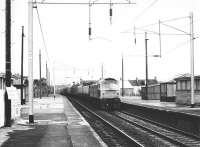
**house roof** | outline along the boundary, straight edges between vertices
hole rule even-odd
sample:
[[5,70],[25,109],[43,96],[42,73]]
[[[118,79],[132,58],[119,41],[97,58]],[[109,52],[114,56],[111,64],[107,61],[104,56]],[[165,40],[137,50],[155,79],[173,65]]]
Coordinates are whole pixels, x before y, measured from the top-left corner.
[[81,85],[85,86],[93,84],[97,82],[96,80],[83,80],[79,83],[81,83]]
[[[180,80],[190,80],[191,76],[191,75],[187,73],[188,74],[183,74],[179,76],[178,76],[175,78],[174,79],[175,81]],[[194,79],[200,79],[200,75],[196,75],[195,77],[194,75]]]
[[[143,79],[139,79],[141,80],[128,80],[132,86],[144,86],[145,84],[145,80]],[[155,79],[148,79],[148,83],[149,85],[156,84],[159,82]]]

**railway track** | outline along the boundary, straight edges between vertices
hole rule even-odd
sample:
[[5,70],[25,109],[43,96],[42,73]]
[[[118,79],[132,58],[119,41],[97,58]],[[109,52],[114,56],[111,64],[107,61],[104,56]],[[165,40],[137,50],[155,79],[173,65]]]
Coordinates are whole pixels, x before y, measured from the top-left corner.
[[[181,146],[174,143],[164,140],[156,135],[155,134],[153,135],[147,131],[143,129],[139,128],[126,120],[123,119],[118,117],[118,116],[112,114],[104,111],[100,111],[92,107],[87,104],[83,104],[88,106],[86,107],[90,107],[91,110],[90,110],[81,104],[77,104],[80,105],[76,108],[78,109],[81,107],[83,107],[84,111],[83,113],[83,110],[79,110],[84,117],[90,115],[88,114],[84,114],[85,112],[85,110],[95,115],[102,120],[108,124],[106,125],[112,126],[112,130],[113,129],[121,135],[122,136],[119,136],[117,140],[122,140],[123,136],[125,135],[126,140],[128,140],[128,145],[127,145],[127,141],[123,142],[120,146],[145,146],[151,147],[158,146]],[[91,118],[86,119],[94,129],[95,130],[96,130],[99,135],[104,141],[104,133],[98,133],[99,130],[102,130],[98,128],[96,129],[96,126],[93,126],[93,123],[90,122]],[[107,146],[119,146],[117,145],[110,145],[110,141],[111,139],[111,143],[113,139],[112,137],[115,136],[116,138],[116,133],[111,134],[111,136],[107,135],[106,136],[106,144],[108,141],[109,145]],[[135,145],[134,141],[138,142],[136,143],[140,145]],[[104,127],[103,130],[105,130]],[[110,136],[110,139],[107,139],[109,138]],[[115,143],[118,144],[120,143]],[[131,138],[131,142],[130,140]]]
[[[134,138],[122,130],[117,127],[101,116],[97,113],[94,112],[94,110],[92,110],[75,100],[70,98],[70,100],[72,103],[79,111],[85,118],[95,130],[106,144],[110,147],[131,147],[135,146],[136,147],[143,147],[147,145],[145,142],[137,138],[138,137]],[[114,120],[113,116],[109,118]]]
[[177,129],[154,122],[151,120],[146,119],[136,115],[134,115],[124,111],[120,112],[119,112],[115,111],[117,112],[112,112],[112,114],[128,122],[145,130],[153,134],[170,142],[178,146],[188,147],[193,146],[200,146],[200,139],[199,137],[192,134],[187,133]]
[[153,119],[148,119],[144,117],[134,114],[130,113],[132,112],[126,111],[120,111],[123,113],[128,115],[139,119],[150,123],[155,125],[166,129],[172,131],[182,134],[182,135],[190,137],[195,139],[200,140],[200,136],[198,136],[194,134],[188,132],[175,128],[168,125],[163,124],[152,120]]
[[[187,133],[181,130],[176,129],[153,121],[131,113],[127,111],[116,111],[110,112],[100,111],[87,104],[83,104],[86,105],[91,108],[86,111],[90,111],[106,122],[106,123],[110,125],[121,134],[122,134],[129,137],[127,138],[133,138],[142,145],[145,146],[182,146],[180,147],[200,146],[200,140],[199,136]],[[123,142],[121,146],[124,146]],[[133,143],[129,143],[129,145],[131,144]]]

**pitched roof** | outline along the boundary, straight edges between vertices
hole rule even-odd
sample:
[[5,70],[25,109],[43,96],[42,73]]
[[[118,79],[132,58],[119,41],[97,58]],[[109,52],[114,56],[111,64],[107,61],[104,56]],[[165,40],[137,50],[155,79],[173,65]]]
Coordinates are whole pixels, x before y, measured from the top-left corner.
[[[183,74],[178,76],[174,78],[175,81],[180,80],[189,80],[191,77],[191,75],[187,73],[188,74]],[[200,75],[196,75],[195,77],[194,75],[194,79],[200,79]]]
[[[145,80],[143,79],[139,79],[141,80],[128,80],[132,86],[144,86],[145,84]],[[149,85],[156,84],[159,82],[155,79],[148,79],[148,83]]]

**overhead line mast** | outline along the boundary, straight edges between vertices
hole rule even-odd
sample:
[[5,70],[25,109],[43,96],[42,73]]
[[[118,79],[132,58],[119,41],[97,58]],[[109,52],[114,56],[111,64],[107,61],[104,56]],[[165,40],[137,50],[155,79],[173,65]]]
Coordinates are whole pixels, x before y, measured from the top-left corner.
[[28,2],[28,75],[29,87],[28,85],[29,89],[29,123],[34,123],[33,106],[33,2],[34,1],[30,0]]

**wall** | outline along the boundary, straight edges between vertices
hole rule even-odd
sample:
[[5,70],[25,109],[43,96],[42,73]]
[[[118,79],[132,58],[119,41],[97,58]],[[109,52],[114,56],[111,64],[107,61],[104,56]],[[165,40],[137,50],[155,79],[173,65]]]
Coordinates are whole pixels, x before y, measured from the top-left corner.
[[[132,88],[124,88],[124,96],[134,96],[134,89]],[[120,90],[121,96],[122,94],[122,87]]]
[[7,87],[6,89],[8,93],[8,98],[11,99],[11,119],[15,120],[16,119],[19,117],[20,117],[21,102],[20,95],[20,90],[17,90],[15,87],[11,86],[12,87]]
[[[7,87],[8,94],[8,98],[11,99],[11,119],[14,120],[20,117],[21,102],[20,95],[20,91],[18,90],[14,87],[9,87],[8,89]],[[0,90],[0,127],[3,127],[5,122],[5,107],[4,96],[5,92],[4,90]]]
[[4,122],[5,116],[4,117],[5,112],[5,108],[4,99],[4,95],[5,91],[4,90],[0,90],[0,127],[3,127],[4,126]]
[[[184,90],[186,91],[176,91],[176,104],[183,104],[190,105],[191,103],[191,92],[188,90]],[[195,99],[194,97],[195,101],[195,105],[196,104],[200,105],[200,91],[195,91],[195,97],[194,95]]]

